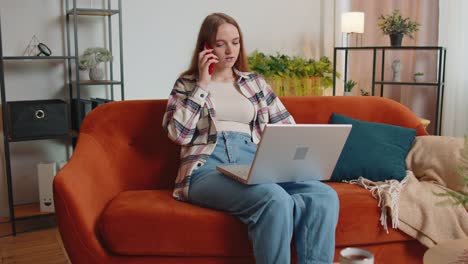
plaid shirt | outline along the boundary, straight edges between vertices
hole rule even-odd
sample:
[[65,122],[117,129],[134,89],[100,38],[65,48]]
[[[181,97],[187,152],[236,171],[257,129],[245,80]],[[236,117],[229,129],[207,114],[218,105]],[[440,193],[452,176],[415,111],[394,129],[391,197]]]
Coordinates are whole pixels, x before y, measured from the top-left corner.
[[[170,139],[181,146],[181,161],[175,184],[173,195],[176,199],[184,201],[188,200],[188,192],[190,181],[190,176],[195,168],[202,167],[215,148],[217,139],[216,118],[216,112],[209,92],[198,85],[196,77],[191,74],[177,79],[169,97],[162,124]],[[262,77],[256,74],[234,70],[237,76],[237,82],[243,95],[247,97],[254,107],[254,117],[250,124],[252,139],[258,145],[264,128],[267,123],[295,123],[293,118]]]

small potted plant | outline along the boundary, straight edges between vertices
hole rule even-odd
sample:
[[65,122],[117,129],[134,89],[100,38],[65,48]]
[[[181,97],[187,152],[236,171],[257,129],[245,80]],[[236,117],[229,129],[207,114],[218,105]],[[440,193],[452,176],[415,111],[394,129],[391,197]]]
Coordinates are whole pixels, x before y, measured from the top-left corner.
[[357,84],[356,82],[352,80],[349,80],[345,82],[344,87],[344,94],[345,96],[349,96],[353,95],[352,92],[353,87]]
[[379,19],[380,23],[378,25],[379,29],[381,29],[384,35],[389,35],[390,37],[391,46],[401,46],[402,39],[405,34],[412,39],[413,37],[413,32],[418,32],[420,24],[416,21],[412,21],[409,17],[403,18],[400,13],[399,9],[395,9],[391,15],[380,15]]
[[98,65],[102,62],[107,62],[112,60],[112,55],[110,51],[105,48],[97,47],[93,48],[89,48],[85,50],[83,54],[79,58],[79,70],[89,70],[89,78],[92,80],[104,80],[104,70]]
[[424,77],[424,73],[420,72],[416,72],[413,77],[415,82],[422,82]]
[[360,89],[360,95],[363,96],[368,96],[371,94],[369,92],[362,89]]

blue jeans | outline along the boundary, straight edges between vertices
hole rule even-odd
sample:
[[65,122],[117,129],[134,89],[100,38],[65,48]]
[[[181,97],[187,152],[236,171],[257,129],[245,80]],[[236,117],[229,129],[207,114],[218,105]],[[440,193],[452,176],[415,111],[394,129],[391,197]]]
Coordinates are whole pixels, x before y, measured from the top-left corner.
[[234,132],[219,132],[215,149],[205,164],[191,174],[189,193],[189,201],[193,204],[227,212],[237,217],[248,226],[249,237],[252,242],[256,263],[273,264],[284,264],[290,262],[290,245],[293,233],[295,234],[295,243],[299,263],[333,263],[335,240],[335,230],[338,218],[339,208],[339,202],[336,192],[329,186],[319,181],[272,184],[244,185],[222,174],[215,169],[217,164],[248,164],[252,162],[257,147],[251,140],[250,135]]

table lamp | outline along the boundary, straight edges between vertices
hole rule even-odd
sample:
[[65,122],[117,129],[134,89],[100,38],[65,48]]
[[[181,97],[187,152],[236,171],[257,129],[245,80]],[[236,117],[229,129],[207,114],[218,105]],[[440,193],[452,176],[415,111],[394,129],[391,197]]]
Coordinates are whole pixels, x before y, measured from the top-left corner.
[[[362,46],[362,38],[364,31],[364,13],[362,12],[347,12],[342,14],[341,23],[342,34],[347,35],[346,36],[346,46],[350,45],[349,44],[349,38],[350,36],[355,38],[355,46],[358,46],[358,40],[360,40],[360,46]],[[343,35],[342,36],[342,43],[343,41]]]

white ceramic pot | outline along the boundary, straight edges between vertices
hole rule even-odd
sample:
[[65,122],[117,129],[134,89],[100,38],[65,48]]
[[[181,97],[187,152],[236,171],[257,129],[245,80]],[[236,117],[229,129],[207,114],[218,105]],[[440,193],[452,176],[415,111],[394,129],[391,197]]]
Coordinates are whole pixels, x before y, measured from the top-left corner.
[[414,81],[417,82],[423,82],[424,76],[422,75],[414,75]]
[[350,92],[346,92],[345,90],[344,95],[345,96],[353,96],[353,94],[350,90]]
[[98,66],[96,66],[94,67],[89,69],[89,76],[90,80],[103,80],[104,78],[104,72],[102,68]]

